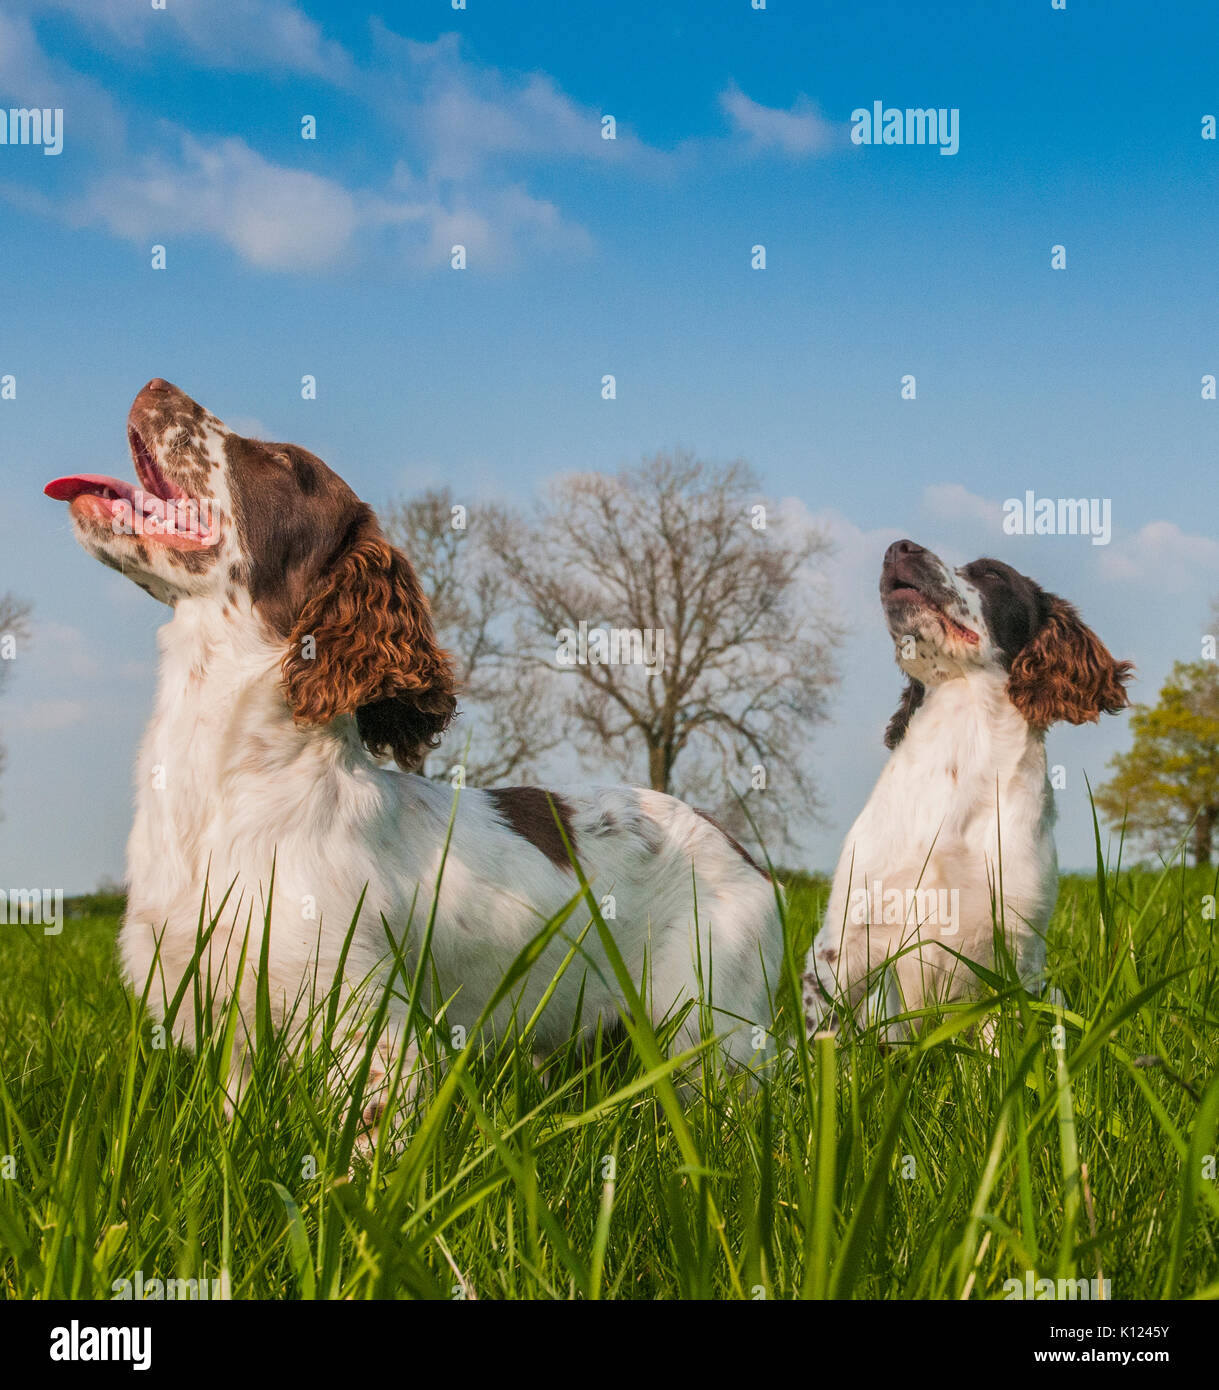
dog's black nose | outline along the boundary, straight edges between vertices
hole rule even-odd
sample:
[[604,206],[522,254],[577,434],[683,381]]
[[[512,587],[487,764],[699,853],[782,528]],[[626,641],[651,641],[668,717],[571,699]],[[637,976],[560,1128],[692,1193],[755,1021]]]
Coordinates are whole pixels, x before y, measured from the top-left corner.
[[908,539],[902,539],[891,544],[888,548],[885,555],[885,564],[892,564],[904,557],[913,558],[925,553],[925,548]]

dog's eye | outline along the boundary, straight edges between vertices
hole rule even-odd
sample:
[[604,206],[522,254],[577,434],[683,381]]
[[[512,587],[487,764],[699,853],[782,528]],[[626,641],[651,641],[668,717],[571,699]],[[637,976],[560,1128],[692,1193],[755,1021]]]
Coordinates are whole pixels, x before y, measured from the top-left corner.
[[979,577],[992,580],[1002,581],[1004,577],[998,570],[992,567],[986,567],[981,572]]

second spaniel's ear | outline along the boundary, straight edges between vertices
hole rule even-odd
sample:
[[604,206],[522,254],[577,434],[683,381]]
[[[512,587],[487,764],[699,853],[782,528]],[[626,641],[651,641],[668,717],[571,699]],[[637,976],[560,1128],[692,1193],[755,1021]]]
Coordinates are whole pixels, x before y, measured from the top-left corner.
[[1124,686],[1134,670],[1131,661],[1116,661],[1091,629],[1084,625],[1074,607],[1054,595],[1046,595],[1047,615],[1040,630],[1013,660],[1007,688],[1009,697],[1030,724],[1043,729],[1061,720],[1074,724],[1097,721],[1101,713],[1116,713],[1127,706],[1128,698]]
[[354,714],[362,740],[375,756],[391,755],[402,768],[416,767],[427,749],[434,746],[455,713],[455,680],[449,655],[438,647],[428,602],[408,558],[385,540],[370,512],[358,524],[301,609],[282,668],[286,694],[298,723],[323,724],[342,714]]
[[924,699],[925,689],[922,683],[911,678],[904,689],[897,710],[890,720],[885,732],[884,741],[886,748],[891,750],[897,747],[905,736],[910,719]]

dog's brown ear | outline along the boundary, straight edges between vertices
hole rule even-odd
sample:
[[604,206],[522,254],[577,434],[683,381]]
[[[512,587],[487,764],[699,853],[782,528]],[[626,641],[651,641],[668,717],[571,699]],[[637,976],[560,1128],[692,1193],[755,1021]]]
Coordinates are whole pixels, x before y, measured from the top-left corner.
[[897,709],[887,725],[884,738],[885,747],[891,750],[897,747],[905,736],[910,719],[924,699],[925,688],[922,683],[911,678],[905,686]]
[[1007,690],[1013,703],[1031,725],[1042,729],[1062,720],[1074,724],[1097,721],[1101,713],[1116,713],[1129,704],[1124,686],[1134,672],[1132,662],[1115,660],[1094,632],[1084,624],[1073,606],[1053,595],[1046,595],[1048,610],[1043,626],[1013,660]]
[[282,667],[285,691],[298,722],[321,725],[344,713],[355,715],[362,740],[375,756],[390,754],[403,769],[417,766],[427,749],[434,746],[455,712],[455,681],[450,656],[438,647],[429,605],[408,558],[386,541],[370,512],[353,530],[352,537],[325,572],[300,611]]

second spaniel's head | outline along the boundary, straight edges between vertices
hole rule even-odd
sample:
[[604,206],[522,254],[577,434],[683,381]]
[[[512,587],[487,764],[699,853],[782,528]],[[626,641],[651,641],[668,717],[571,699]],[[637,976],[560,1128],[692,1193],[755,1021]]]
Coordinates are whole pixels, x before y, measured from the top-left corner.
[[1060,720],[1076,724],[1097,720],[1100,713],[1115,713],[1128,703],[1124,687],[1132,672],[1132,663],[1116,661],[1072,606],[999,560],[981,558],[953,571],[934,554],[908,539],[889,546],[881,570],[880,595],[899,664],[910,679],[885,736],[890,749],[901,741],[910,718],[928,688],[981,669],[1005,675],[1007,696],[1030,724],[1041,730]]
[[235,614],[249,613],[266,634],[285,645],[282,673],[284,693],[299,723],[320,724],[350,713],[370,750],[410,767],[439,736],[455,712],[455,688],[450,659],[437,645],[429,606],[407,557],[385,540],[373,512],[324,462],[299,446],[242,438],[172,384],[155,378],[137,395],[128,417],[128,439],[139,484],[93,474],[73,475],[47,484],[47,495],[68,502],[76,536],[87,550],[162,601],[173,604],[185,599],[208,600]]

